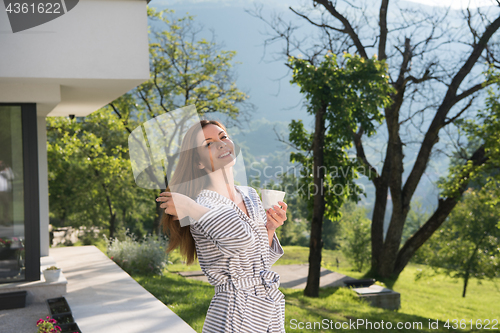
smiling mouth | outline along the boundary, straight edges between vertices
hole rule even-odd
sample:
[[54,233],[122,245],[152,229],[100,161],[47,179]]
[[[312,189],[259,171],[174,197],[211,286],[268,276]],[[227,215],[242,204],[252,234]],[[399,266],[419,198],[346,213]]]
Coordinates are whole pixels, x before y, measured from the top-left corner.
[[230,156],[231,152],[232,151],[229,151],[219,156],[218,158],[224,158]]

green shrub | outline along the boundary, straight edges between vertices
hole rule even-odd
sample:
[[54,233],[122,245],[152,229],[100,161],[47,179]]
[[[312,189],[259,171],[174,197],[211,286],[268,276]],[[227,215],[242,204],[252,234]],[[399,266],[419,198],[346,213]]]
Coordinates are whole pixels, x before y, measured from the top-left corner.
[[341,228],[341,251],[351,264],[356,271],[361,272],[364,266],[369,264],[371,257],[371,235],[370,231],[371,221],[366,216],[366,208],[358,207],[352,202],[346,202],[342,208],[343,210],[343,215],[340,222]]
[[108,242],[107,255],[116,263],[129,274],[154,275],[161,275],[167,260],[167,256],[165,251],[167,243],[165,239],[150,235],[145,236],[139,240],[136,240],[133,234],[127,234],[125,240],[113,239]]

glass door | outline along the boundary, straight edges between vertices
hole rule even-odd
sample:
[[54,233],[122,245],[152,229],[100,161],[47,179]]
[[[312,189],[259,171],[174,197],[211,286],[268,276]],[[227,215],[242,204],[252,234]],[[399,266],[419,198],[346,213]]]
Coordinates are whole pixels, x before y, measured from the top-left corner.
[[[33,104],[29,106],[19,105],[0,105],[0,283],[13,282],[24,280],[39,280],[39,215],[38,193],[36,193],[36,203],[27,201],[29,197],[33,198],[33,194],[25,193],[29,191],[38,191],[38,175],[33,179],[33,168],[37,173],[36,128],[36,111]],[[35,132],[28,136],[26,131],[33,128],[33,120]],[[30,266],[38,266],[27,269],[27,257],[30,258]],[[31,213],[26,211],[37,210],[36,214]],[[30,210],[25,204],[30,203]],[[38,253],[38,258],[33,258],[35,254]],[[29,162],[34,164],[27,168]]]

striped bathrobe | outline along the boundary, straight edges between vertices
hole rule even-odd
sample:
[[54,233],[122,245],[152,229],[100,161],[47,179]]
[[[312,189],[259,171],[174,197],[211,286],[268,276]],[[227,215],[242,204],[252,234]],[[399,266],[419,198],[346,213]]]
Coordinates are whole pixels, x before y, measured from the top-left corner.
[[196,202],[211,209],[197,221],[191,218],[190,230],[195,241],[199,263],[210,284],[215,285],[215,293],[207,313],[202,333],[284,333],[285,299],[279,288],[279,275],[269,269],[282,255],[283,250],[275,234],[270,247],[266,226],[267,218],[261,201],[256,191],[249,186],[234,186],[242,195],[249,217],[231,200],[211,190],[202,190],[196,198]]

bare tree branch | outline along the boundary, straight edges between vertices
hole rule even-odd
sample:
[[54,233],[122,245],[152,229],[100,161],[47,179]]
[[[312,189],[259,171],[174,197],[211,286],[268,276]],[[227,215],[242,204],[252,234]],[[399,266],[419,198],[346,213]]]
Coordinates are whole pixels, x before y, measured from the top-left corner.
[[379,52],[378,50],[380,60],[384,60],[387,58],[386,51],[387,36],[388,32],[387,25],[387,13],[389,0],[382,0],[380,10],[379,19],[380,31]]
[[328,11],[343,24],[347,33],[350,36],[354,43],[360,56],[364,58],[368,58],[366,51],[359,38],[359,37],[347,19],[337,11],[331,1],[325,0],[317,0],[316,2],[324,6],[327,11]]
[[291,7],[289,7],[290,10],[297,15],[307,20],[307,21],[315,26],[322,28],[327,28],[340,32],[345,33],[348,32],[344,29],[335,28],[335,27],[325,24],[319,24],[314,22],[306,16],[298,12]]
[[[438,201],[438,206],[436,210],[424,225],[413,235],[409,238],[399,252],[396,261],[396,269],[400,269],[404,268],[415,251],[423,245],[442,224],[451,211],[459,201],[459,198],[452,197],[444,199],[440,198]],[[472,160],[474,166],[478,166],[484,164],[488,159],[485,155],[485,148],[483,144],[474,153],[469,160]],[[457,192],[461,195],[467,188],[469,182],[465,180],[470,178],[470,174],[466,174],[462,176],[461,186]]]
[[360,126],[358,131],[357,133],[353,131],[352,130],[353,139],[355,146],[358,159],[369,169],[367,170],[375,170],[375,178],[377,178],[380,176],[376,170],[370,163],[367,158],[365,154],[364,148],[361,141],[361,138],[364,132],[364,130],[362,126]]
[[422,174],[427,164],[431,150],[434,145],[438,140],[438,135],[439,131],[443,126],[446,116],[449,111],[458,101],[459,96],[463,98],[482,88],[482,85],[473,87],[458,96],[456,95],[458,88],[463,80],[470,72],[472,68],[485,48],[492,35],[500,28],[500,15],[496,20],[489,25],[473,49],[469,57],[462,67],[454,77],[449,87],[441,105],[438,110],[426,134],[416,160],[413,168],[403,188],[403,196],[405,199],[405,205],[409,203],[418,184]]
[[473,102],[475,98],[475,96],[472,98],[471,98],[465,107],[453,117],[443,123],[443,126],[445,126],[453,122],[457,119],[468,109],[469,109]]

